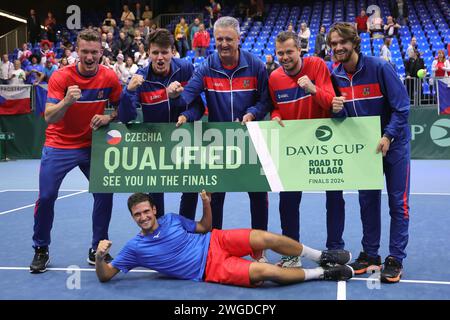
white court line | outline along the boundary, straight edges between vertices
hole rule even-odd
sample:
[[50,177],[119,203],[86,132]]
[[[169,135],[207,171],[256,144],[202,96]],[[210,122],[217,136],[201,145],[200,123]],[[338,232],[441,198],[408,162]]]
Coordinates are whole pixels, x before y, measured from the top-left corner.
[[[415,280],[400,280],[401,283],[429,284],[444,285],[450,285],[450,282],[440,281]],[[72,271],[91,272],[95,272],[95,268],[47,268],[48,271]],[[345,297],[341,300],[345,300],[346,296],[346,281],[339,281],[337,284],[338,286],[338,297]],[[29,271],[29,267],[0,267],[0,271]],[[145,270],[139,269],[135,269],[128,272],[143,273],[154,273],[158,271],[146,269]],[[352,278],[351,281],[364,281],[368,282],[369,281],[373,282],[375,280],[371,278]],[[341,295],[339,295],[339,292],[341,292]]]
[[[29,205],[14,209],[6,211],[0,212],[0,216],[8,213],[17,211],[28,208],[36,206],[34,205],[36,204],[33,204]],[[73,196],[83,193],[87,192],[87,190],[83,190],[72,194],[62,196],[57,198],[56,200],[58,200]]]
[[[450,193],[435,193],[415,192],[411,192],[410,195],[415,195],[436,196],[450,196]],[[6,190],[0,190],[0,193],[5,192],[37,192],[40,190],[38,189],[8,189]],[[58,191],[63,192],[71,192],[86,191],[88,190],[74,189],[61,189]],[[324,191],[305,191],[302,193],[307,194],[323,194],[326,192]],[[344,191],[343,194],[358,194],[358,191]],[[387,192],[382,192],[383,195],[387,195]]]
[[337,286],[337,300],[346,300],[346,281],[338,281]]
[[[95,268],[47,268],[47,271],[71,271],[90,272],[95,272]],[[1,270],[10,271],[28,271],[31,269],[28,267],[0,267],[0,272]],[[133,273],[156,273],[157,271],[152,270],[148,270],[134,269],[136,270],[131,270],[128,272]]]
[[[400,280],[401,283],[406,283],[425,284],[429,284],[446,285],[450,285],[450,282],[440,281],[436,281],[418,280]],[[372,278],[353,278],[349,280],[356,281],[364,281],[368,282],[369,281],[373,282],[375,280]]]
[[[40,190],[38,189],[7,189],[5,190],[0,190],[0,193],[5,192],[37,192]],[[73,192],[84,191],[88,191],[84,189],[59,189],[59,192]]]

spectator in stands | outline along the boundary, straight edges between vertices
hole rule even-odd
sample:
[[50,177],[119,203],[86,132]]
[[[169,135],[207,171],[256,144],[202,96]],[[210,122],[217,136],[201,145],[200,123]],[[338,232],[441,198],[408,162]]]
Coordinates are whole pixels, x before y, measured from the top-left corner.
[[133,12],[130,11],[128,5],[124,5],[123,7],[123,11],[121,16],[121,20],[123,24],[126,20],[131,20],[134,24],[134,22],[136,19],[133,13]]
[[189,30],[188,35],[189,33],[188,41],[190,48],[194,49],[194,43],[193,45],[195,35],[199,30],[200,23],[200,19],[198,17],[194,19],[193,24],[192,22],[189,26]]
[[41,38],[41,33],[40,20],[34,9],[30,9],[30,15],[27,19],[27,24],[28,38],[29,42],[33,44],[34,45],[39,42],[40,42]]
[[295,32],[294,27],[292,23],[289,23],[287,30],[289,32]]
[[237,18],[243,19],[247,17],[248,7],[247,3],[242,1],[240,1],[238,5],[238,11]]
[[411,40],[410,44],[408,45],[407,52],[407,58],[411,58],[414,54],[414,50],[418,49],[417,48],[417,41],[416,37],[412,37]]
[[247,16],[255,20],[256,21],[261,21],[263,20],[264,8],[264,1],[262,0],[250,0],[250,4],[248,10],[248,12]]
[[139,46],[139,50],[134,54],[134,60],[136,64],[139,68],[143,68],[147,66],[149,63],[149,58],[147,53],[145,49],[145,46],[142,42]]
[[177,50],[176,46],[174,46],[173,51],[173,58],[181,59],[179,58],[181,58],[179,52]]
[[117,56],[118,52],[115,55],[114,50],[114,38],[113,33],[109,32],[106,36],[106,40],[107,48],[106,46],[102,55],[110,57]]
[[54,63],[54,60],[50,58],[46,60],[46,63],[40,78],[40,82],[46,82],[48,83],[52,75],[58,68]]
[[185,56],[187,51],[189,48],[187,40],[188,36],[188,26],[184,18],[182,16],[180,19],[180,23],[176,25],[175,31],[174,33],[176,42],[175,42],[177,50],[182,58]]
[[76,58],[72,55],[72,51],[68,48],[64,50],[64,58],[65,56],[67,60],[69,65],[73,64],[74,62],[75,64]]
[[280,67],[280,64],[276,61],[275,60],[273,55],[271,54],[267,54],[266,56],[265,54],[266,64],[266,70],[269,78],[271,74],[271,73],[279,67]]
[[12,76],[14,69],[14,64],[11,62],[9,60],[8,54],[3,54],[2,57],[0,64],[0,84],[7,85],[12,77]]
[[151,20],[147,18],[144,21],[144,27],[142,31],[142,36],[144,39],[144,43],[147,44],[148,44],[148,40],[149,36],[152,31],[152,27],[151,29],[152,24],[152,20]]
[[367,17],[366,12],[363,8],[360,13],[360,15],[355,18],[355,26],[357,30],[358,34],[365,33],[368,31],[368,15]]
[[32,53],[30,49],[29,51],[28,45],[27,43],[23,43],[21,48],[19,51],[18,49],[17,58],[18,59],[22,62],[24,59],[28,59],[28,58]]
[[40,78],[43,71],[43,67],[40,63],[41,58],[40,56],[36,54],[32,54],[29,59],[30,63],[25,70],[26,74],[26,83],[29,84],[38,84]]
[[300,30],[298,34],[300,40],[301,50],[301,57],[302,57],[309,52],[309,39],[311,35],[310,29],[308,28],[306,23],[302,21]]
[[446,59],[444,50],[438,50],[438,57],[433,61],[432,66],[432,74],[433,78],[437,79],[441,78],[448,77],[450,72],[450,62]]
[[142,19],[147,19],[151,20],[153,17],[153,11],[151,10],[149,5],[145,5],[143,14],[142,15]]
[[121,53],[119,53],[116,59],[117,59],[116,63],[114,65],[113,69],[116,74],[118,77],[122,86],[124,86],[127,84],[129,77],[129,73],[124,62],[124,55]]
[[139,20],[138,23],[137,27],[135,28],[135,32],[138,31],[140,32],[140,35],[142,35],[142,37],[145,30],[145,24],[144,20]]
[[[120,32],[119,34],[119,38],[117,41],[116,46],[116,50],[124,55],[130,55],[130,50],[131,42],[124,32]],[[113,52],[115,51],[113,48]]]
[[210,17],[210,26],[212,27],[217,19],[220,18],[222,9],[220,4],[214,0],[210,0],[210,6],[207,6],[206,9],[209,13]]
[[328,53],[326,39],[326,28],[323,24],[320,28],[318,35],[316,36],[315,45],[315,51],[314,55],[319,57],[323,59]]
[[391,52],[389,48],[391,44],[392,40],[392,38],[386,37],[385,36],[383,45],[380,48],[380,57],[385,60],[391,63]]
[[62,57],[60,60],[59,65],[59,69],[63,68],[64,67],[69,65],[69,63],[67,57]]
[[370,34],[372,38],[378,38],[383,37],[384,30],[383,27],[383,20],[380,14],[380,12],[376,11],[374,11],[368,20],[368,27]]
[[125,64],[125,68],[128,73],[128,79],[129,79],[137,72],[138,68],[138,67],[134,62],[133,58],[130,56],[126,58]]
[[114,34],[114,29],[117,25],[116,21],[113,17],[112,12],[108,11],[106,15],[106,17],[103,22],[103,26],[105,26],[108,28],[108,32],[110,32]]
[[139,31],[137,30],[136,30],[134,39],[133,40],[130,47],[130,52],[129,56],[131,56],[133,60],[134,59],[135,53],[139,52],[139,48],[140,44],[143,44],[142,38]]
[[111,52],[111,48],[109,46],[107,39],[107,35],[106,33],[102,33],[101,36],[102,47],[103,51],[103,55],[109,55]]
[[53,56],[54,58],[54,53],[51,49],[53,45],[49,40],[42,40],[40,44],[41,50],[40,48],[41,61],[41,65],[44,67],[47,59],[47,57]]
[[104,56],[102,58],[101,65],[102,65],[108,68],[109,69],[113,70],[114,68],[112,64],[111,65],[111,61],[110,57]]
[[388,16],[387,19],[387,21],[383,28],[384,30],[384,36],[390,38],[396,37],[400,28],[400,26],[399,24],[395,22],[394,18],[392,16]]
[[126,19],[124,22],[124,26],[120,29],[120,33],[121,32],[125,33],[126,36],[132,39],[133,38],[135,34],[135,30],[133,26],[134,21],[130,19]]
[[210,44],[210,36],[209,32],[205,30],[205,26],[203,23],[199,25],[199,31],[195,33],[193,41],[193,47],[195,51],[196,57],[201,56],[206,56],[206,51]]
[[47,35],[47,39],[52,42],[55,43],[56,41],[56,20],[52,12],[49,11],[45,20],[44,21],[44,25]]
[[142,19],[142,14],[143,14],[141,5],[138,1],[135,5],[134,16],[135,14],[135,20],[138,21]]
[[405,63],[406,84],[407,90],[409,94],[411,100],[414,100],[415,88],[419,87],[419,85],[416,87],[413,85],[417,82],[421,84],[422,80],[418,78],[417,72],[420,70],[425,68],[424,60],[421,58],[420,53],[417,49],[414,49],[412,55]]
[[14,61],[14,70],[12,71],[12,75],[11,79],[9,83],[11,85],[21,85],[25,84],[26,79],[26,75],[24,70],[21,67],[21,63],[18,59]]
[[407,3],[403,0],[393,0],[395,1],[390,1],[390,10],[393,17],[396,21],[398,21],[401,25],[405,25],[406,21],[408,18],[408,7]]

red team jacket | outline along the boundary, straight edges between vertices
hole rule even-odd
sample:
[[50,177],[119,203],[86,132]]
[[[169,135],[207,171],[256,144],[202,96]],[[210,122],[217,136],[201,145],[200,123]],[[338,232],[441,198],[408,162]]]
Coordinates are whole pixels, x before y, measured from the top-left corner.
[[[303,64],[299,73],[294,76],[287,75],[282,67],[273,71],[269,79],[269,88],[274,108],[271,114],[271,118],[279,117],[283,120],[308,119],[321,118],[330,118],[331,106],[332,100],[335,95],[327,66],[322,59],[315,57],[307,57],[302,59]],[[297,80],[306,74],[315,85],[317,92],[313,95],[298,86]]]

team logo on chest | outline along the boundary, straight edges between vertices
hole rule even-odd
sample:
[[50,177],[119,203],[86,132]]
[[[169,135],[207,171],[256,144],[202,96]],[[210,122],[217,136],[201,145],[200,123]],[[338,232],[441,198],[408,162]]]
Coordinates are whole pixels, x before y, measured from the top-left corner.
[[98,93],[97,99],[98,98],[99,99],[103,99],[104,95],[104,91],[102,90],[101,89]]
[[243,83],[243,87],[245,88],[249,88],[250,84],[250,80],[244,80]]
[[369,87],[365,87],[363,90],[363,95],[366,96],[370,95],[370,88]]

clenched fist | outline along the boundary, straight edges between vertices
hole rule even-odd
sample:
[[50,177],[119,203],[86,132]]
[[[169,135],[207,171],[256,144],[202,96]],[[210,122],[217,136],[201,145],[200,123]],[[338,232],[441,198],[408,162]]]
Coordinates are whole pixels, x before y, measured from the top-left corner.
[[97,259],[103,260],[103,259],[107,253],[108,254],[110,249],[112,245],[112,242],[108,240],[103,240],[99,242],[96,252],[96,259],[99,258]]
[[134,91],[143,84],[145,80],[144,79],[142,75],[139,75],[135,74],[131,79],[128,84],[127,89],[129,91]]
[[315,86],[309,78],[307,75],[300,77],[297,82],[298,85],[307,92],[314,94],[316,93],[316,88]]
[[337,97],[333,97],[332,104],[332,112],[334,113],[338,113],[342,110],[344,106],[345,98],[344,96],[341,96]]
[[81,89],[77,86],[78,85],[68,86],[67,91],[64,100],[66,105],[71,105],[81,98]]
[[181,84],[177,81],[174,81],[168,86],[167,91],[169,98],[174,99],[181,95],[184,89]]

